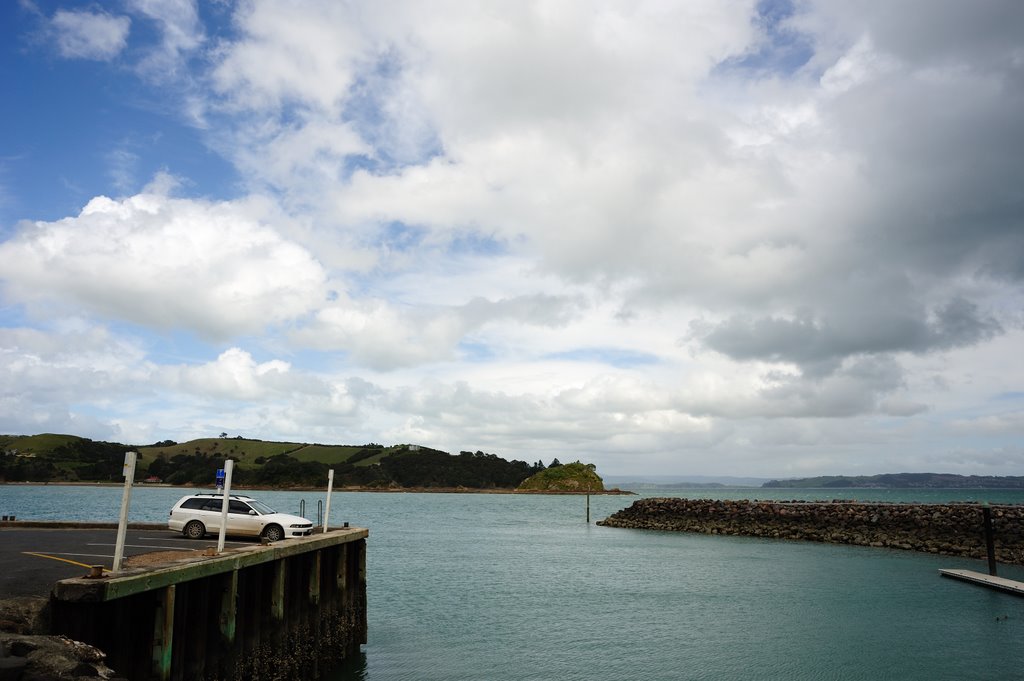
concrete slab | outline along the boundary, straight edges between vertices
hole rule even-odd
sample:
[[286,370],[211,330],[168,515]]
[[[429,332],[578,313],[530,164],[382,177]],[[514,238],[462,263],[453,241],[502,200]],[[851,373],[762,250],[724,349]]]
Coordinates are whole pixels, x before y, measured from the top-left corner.
[[1024,582],[1009,579],[969,570],[957,569],[940,569],[939,571],[942,576],[951,578],[990,588],[1020,596],[1024,596]]
[[[117,532],[115,524],[93,524],[23,523],[18,522],[0,525],[0,599],[25,596],[48,596],[56,581],[87,575],[90,565],[101,565],[108,570],[112,567]],[[126,534],[125,555],[130,557],[160,551],[202,550],[211,546],[216,547],[216,536],[206,540],[189,540],[161,525],[135,525]],[[259,540],[231,540],[230,546],[246,546],[259,545]]]

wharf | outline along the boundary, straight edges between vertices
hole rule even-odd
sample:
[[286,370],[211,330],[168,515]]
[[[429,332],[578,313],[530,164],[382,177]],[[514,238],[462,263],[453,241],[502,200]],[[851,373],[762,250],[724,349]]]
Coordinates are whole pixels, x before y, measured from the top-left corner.
[[970,570],[956,569],[940,569],[939,571],[942,576],[959,580],[1024,597],[1024,582],[1009,579]]
[[55,575],[48,570],[63,571],[45,590],[50,592],[50,633],[93,645],[107,654],[106,663],[120,675],[138,681],[182,681],[213,678],[278,679],[314,679],[357,651],[366,640],[366,529],[347,527],[271,543],[235,542],[221,554],[204,542],[191,542],[188,550],[156,527],[140,527],[129,533],[130,558],[119,572],[104,571],[100,577],[81,577],[90,565],[106,562],[112,532],[108,527],[28,527],[20,522],[2,526],[0,569],[15,572],[26,583],[24,595],[43,595],[46,577],[26,580],[27,572]]

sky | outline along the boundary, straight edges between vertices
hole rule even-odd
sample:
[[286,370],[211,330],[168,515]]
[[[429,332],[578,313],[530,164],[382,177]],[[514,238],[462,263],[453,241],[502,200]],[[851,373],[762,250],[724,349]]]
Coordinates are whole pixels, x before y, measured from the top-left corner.
[[1024,475],[1024,10],[1019,0],[799,0],[555,1],[121,0],[102,2],[11,0],[0,12],[0,434],[59,432],[135,445],[220,435],[330,444],[412,443],[453,452],[482,450],[509,459],[593,462],[603,475],[732,475],[773,477],[900,472]]

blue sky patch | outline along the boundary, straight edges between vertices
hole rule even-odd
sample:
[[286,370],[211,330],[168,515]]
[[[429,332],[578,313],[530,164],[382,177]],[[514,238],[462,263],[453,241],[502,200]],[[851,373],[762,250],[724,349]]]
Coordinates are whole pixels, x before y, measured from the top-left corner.
[[482,362],[489,361],[495,358],[495,354],[491,347],[482,342],[464,341],[458,344],[458,348],[461,359],[471,362]]
[[585,362],[606,364],[620,368],[626,368],[660,363],[661,359],[654,354],[625,349],[594,347],[549,354],[544,357],[549,360]]
[[757,76],[771,76],[775,75],[790,76],[796,73],[810,60],[814,53],[814,47],[812,37],[794,30],[786,22],[796,11],[792,0],[761,0],[757,7],[757,13],[753,21],[763,36],[763,40],[755,50],[744,55],[727,59],[718,66],[718,71],[729,72],[733,71],[744,72]]
[[506,254],[508,250],[506,242],[484,233],[474,231],[460,233],[453,238],[448,247],[448,255],[461,255],[465,254],[489,256],[498,256]]

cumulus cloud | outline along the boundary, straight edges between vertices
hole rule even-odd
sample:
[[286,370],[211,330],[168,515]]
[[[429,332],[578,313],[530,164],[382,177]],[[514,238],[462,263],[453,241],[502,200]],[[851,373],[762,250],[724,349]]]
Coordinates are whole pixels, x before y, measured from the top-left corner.
[[[1012,191],[1005,180],[1019,175],[1019,156],[998,139],[1012,139],[1021,130],[1006,101],[1010,61],[984,79],[971,69],[973,53],[954,40],[947,53],[967,63],[967,69],[935,70],[936,61],[911,59],[885,38],[892,16],[871,10],[840,23],[831,4],[810,4],[788,20],[792,29],[820,37],[806,72],[776,86],[738,82],[743,70],[718,72],[715,67],[761,42],[750,3],[629,10],[566,5],[556,11],[521,8],[508,13],[466,12],[455,23],[441,11],[369,11],[354,15],[342,6],[311,4],[307,15],[292,16],[278,3],[262,3],[239,14],[240,37],[224,46],[214,77],[225,100],[273,119],[245,154],[283,160],[287,171],[268,173],[274,164],[258,164],[273,187],[307,199],[322,185],[323,209],[350,225],[386,227],[396,221],[423,227],[432,238],[451,238],[469,228],[521,244],[546,270],[571,281],[634,281],[633,308],[681,300],[772,308],[776,317],[807,309],[816,318],[870,305],[884,282],[899,283],[909,261],[925,276],[1006,274],[1018,270]],[[922,327],[943,303],[928,294],[929,282],[914,283],[905,307],[876,320],[881,326]],[[385,139],[411,129],[422,131],[424,155],[393,166],[383,152],[409,143]],[[986,136],[986,173],[963,170],[964,131]],[[966,193],[995,211],[990,217],[964,212]],[[313,144],[296,166],[294,149]],[[285,139],[304,140],[300,144],[273,151]],[[937,42],[929,47],[937,61],[945,48]],[[835,320],[846,328],[865,320]],[[932,19],[951,31],[956,22]],[[352,40],[319,40],[326,33]],[[975,231],[954,228],[969,220]]]
[[209,398],[246,401],[256,400],[289,389],[292,377],[289,364],[280,360],[257,363],[249,352],[237,348],[231,348],[221,354],[215,361],[200,365],[165,369],[165,381],[169,386]]
[[224,338],[288,322],[309,313],[324,299],[326,274],[310,252],[288,240],[250,213],[252,207],[242,203],[219,203],[173,198],[156,193],[146,193],[119,200],[97,196],[77,216],[54,222],[37,222],[22,225],[16,236],[0,245],[0,259],[8,263],[0,277],[9,302],[68,309],[83,308],[94,314],[160,329],[185,328],[212,338]]
[[102,12],[58,10],[51,19],[50,24],[61,56],[71,59],[86,59],[102,61],[113,59],[125,48],[131,24],[130,18],[126,16],[117,16]]
[[203,43],[204,35],[197,8],[194,0],[129,0],[128,7],[141,17],[156,24],[161,37],[158,45],[147,48],[145,57],[138,63],[137,68],[144,76],[160,81],[168,81],[180,77],[184,66],[183,61]]
[[13,398],[19,395],[42,397],[47,401],[72,402],[87,390],[98,400],[109,399],[129,386],[131,382],[148,377],[148,369],[144,363],[145,351],[136,341],[116,336],[104,328],[74,320],[70,320],[54,333],[28,328],[0,328],[0,367],[6,379],[2,381],[3,393]]
[[148,385],[152,367],[145,358],[145,350],[137,340],[117,336],[106,329],[80,320],[70,319],[61,322],[51,331],[20,327],[0,328],[0,432],[69,432],[99,439],[114,439],[121,433],[114,425],[96,414],[114,405],[133,400],[150,392]]
[[359,29],[358,15],[353,7],[333,2],[313,2],[300,11],[285,1],[241,4],[235,18],[243,38],[225,45],[213,75],[215,87],[228,95],[234,106],[251,109],[277,108],[293,100],[325,112],[336,112],[356,80],[358,66],[365,53],[372,52],[372,41]]
[[411,307],[395,305],[383,300],[339,300],[317,312],[315,320],[293,334],[293,338],[303,345],[323,350],[342,350],[348,352],[355,362],[380,370],[388,370],[430,362],[454,359],[458,345],[469,333],[491,322],[500,321],[555,327],[564,325],[572,314],[572,300],[564,297],[533,295],[495,301],[476,298],[463,305],[443,308]]

